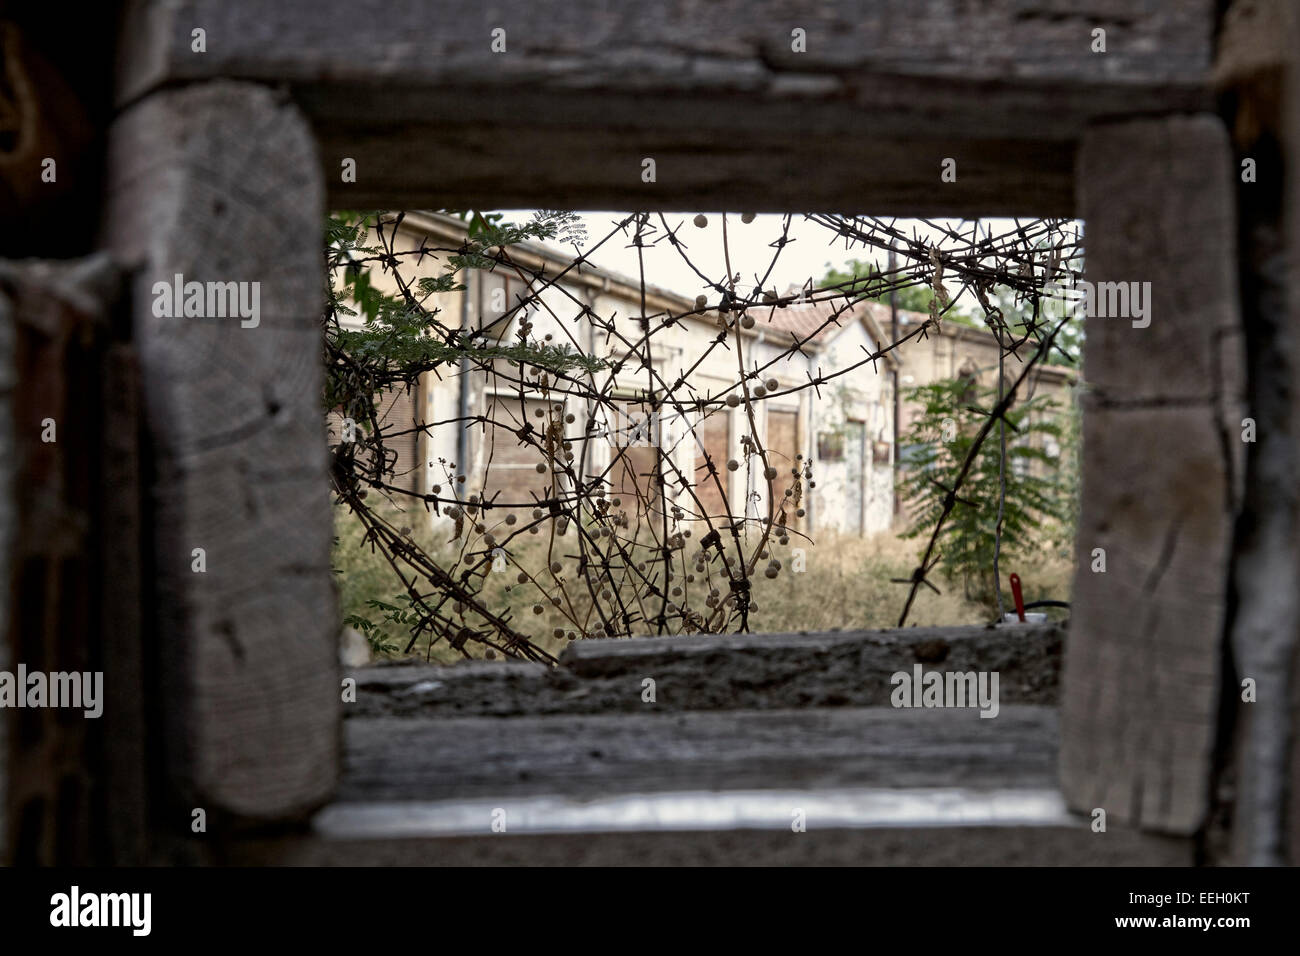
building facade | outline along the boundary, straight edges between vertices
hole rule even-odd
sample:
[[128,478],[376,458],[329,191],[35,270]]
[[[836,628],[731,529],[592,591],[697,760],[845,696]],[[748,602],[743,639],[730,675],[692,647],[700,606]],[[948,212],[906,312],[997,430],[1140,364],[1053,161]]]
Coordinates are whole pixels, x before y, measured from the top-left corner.
[[[567,397],[558,388],[547,395],[506,361],[493,361],[493,371],[440,370],[423,375],[415,388],[384,393],[379,400],[386,428],[398,433],[395,483],[414,494],[443,493],[463,473],[467,486],[487,500],[527,507],[554,496],[564,478],[538,472],[538,451],[519,441],[519,429],[558,413],[565,417],[565,438],[573,438],[574,466],[586,481],[599,476],[613,493],[649,492],[662,447],[667,478],[691,476],[692,491],[668,479],[664,503],[681,509],[688,521],[703,516],[766,516],[768,485],[751,439],[757,437],[779,475],[772,485],[779,496],[792,482],[791,470],[811,465],[811,485],[804,479],[803,517],[790,523],[809,533],[828,530],[861,535],[889,529],[893,513],[893,375],[898,363],[892,354],[867,363],[862,349],[874,350],[885,341],[872,313],[861,305],[838,314],[826,303],[798,303],[751,311],[754,327],[730,332],[726,348],[716,347],[719,315],[713,310],[698,314],[695,299],[652,286],[645,288],[645,313],[655,327],[667,317],[681,317],[644,340],[639,326],[643,294],[639,281],[584,264],[553,283],[537,282],[536,275],[555,276],[572,264],[571,254],[532,242],[510,246],[509,255],[522,269],[466,270],[463,291],[436,294],[426,303],[451,328],[488,329],[497,343],[516,343],[521,323],[528,323],[530,342],[567,346],[608,363],[593,381],[627,410],[625,422],[611,422],[607,411]],[[394,251],[422,246],[456,248],[465,240],[465,224],[452,217],[408,212],[401,224]],[[760,373],[746,387],[777,385],[757,401],[732,407],[718,401],[736,392],[742,368]],[[637,424],[646,406],[680,381],[673,394],[685,408],[665,410],[647,427]],[[445,259],[432,256],[402,271],[410,282],[443,272]],[[372,284],[393,293],[397,286],[386,272],[372,270]],[[340,441],[341,421],[332,415],[330,442]]]

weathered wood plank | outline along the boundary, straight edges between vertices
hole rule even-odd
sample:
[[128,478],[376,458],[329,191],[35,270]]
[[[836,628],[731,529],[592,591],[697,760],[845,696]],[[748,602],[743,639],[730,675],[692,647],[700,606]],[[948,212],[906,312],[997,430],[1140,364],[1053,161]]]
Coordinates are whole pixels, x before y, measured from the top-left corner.
[[976,710],[940,709],[846,708],[810,710],[697,712],[493,718],[364,718],[345,721],[346,765],[338,796],[339,801],[420,800],[547,794],[580,798],[670,790],[842,788],[847,787],[1012,787],[1053,788],[1057,740],[1055,708],[1007,706],[994,719],[981,718]]
[[[1217,363],[1241,360],[1219,342],[1239,327],[1231,173],[1226,137],[1218,119],[1202,115],[1100,126],[1086,137],[1080,160],[1080,211],[1087,224],[1087,268],[1089,281],[1150,282],[1149,327],[1134,327],[1131,318],[1088,318],[1084,376],[1092,388],[1084,413],[1082,511],[1076,541],[1078,559],[1062,695],[1061,785],[1072,807],[1084,812],[1100,806],[1113,818],[1157,830],[1191,834],[1204,821],[1216,729],[1228,566],[1232,537],[1232,442],[1240,440],[1240,423],[1229,433],[1223,410],[1224,376]],[[1105,550],[1105,573],[1093,572],[1097,548]]]
[[97,637],[106,681],[102,731],[105,819],[102,824],[109,857],[115,865],[142,865],[148,858],[148,814],[151,801],[147,776],[151,735],[148,700],[154,690],[149,679],[158,649],[154,643],[146,644],[143,622],[145,618],[143,557],[145,553],[140,445],[140,408],[141,386],[137,359],[129,344],[117,343],[105,353],[102,450],[103,496],[102,532],[98,542],[102,567],[112,569],[112,585],[102,592],[103,609]]
[[[867,6],[850,0],[746,0],[684,6],[659,0],[629,6],[594,0],[549,0],[503,9],[465,6],[450,0],[334,0],[266,5],[246,0],[149,0],[131,5],[155,27],[147,61],[124,65],[133,81],[120,94],[128,97],[166,78],[199,79],[234,75],[283,81],[378,83],[408,80],[446,85],[447,78],[473,76],[479,84],[543,84],[557,88],[696,89],[718,87],[739,90],[769,87],[773,74],[851,73],[955,78],[965,82],[1023,79],[1127,85],[1140,91],[1164,84],[1188,86],[1200,83],[1209,64],[1214,8],[1203,0],[991,0],[978,4],[939,0],[919,8],[906,0],[880,0]],[[1107,53],[1093,53],[1091,31],[1099,26],[1107,31]],[[207,30],[207,52],[193,53],[191,31],[197,26]],[[798,27],[807,33],[806,53],[793,49],[791,31]],[[492,52],[494,29],[505,30],[505,52]],[[484,72],[494,55],[501,63]]]
[[791,830],[796,808],[804,814],[804,823],[814,828],[991,825],[1034,827],[1078,826],[1083,819],[1070,814],[1056,789],[1012,788],[973,789],[958,787],[868,787],[864,788],[792,789],[680,790],[571,797],[545,794],[496,796],[428,801],[412,800],[335,803],[322,810],[313,820],[313,829],[325,837],[346,840],[465,836],[492,832],[494,810],[508,833],[582,832],[593,833],[716,829]]
[[[17,383],[15,363],[16,321],[13,298],[0,289],[0,670],[9,670],[12,665],[10,622],[11,605],[12,557],[18,519],[14,485],[16,434],[16,425],[13,415],[13,392]],[[10,726],[12,714],[0,712],[0,865],[10,865],[12,858],[9,823]]]
[[[1288,53],[1283,69],[1282,122],[1281,138],[1286,152],[1283,222],[1286,236],[1288,275],[1288,327],[1292,361],[1300,365],[1300,296],[1297,292],[1296,277],[1300,276],[1300,18],[1292,7],[1287,34],[1283,41]],[[1289,712],[1287,716],[1289,745],[1284,772],[1282,803],[1285,830],[1282,834],[1286,862],[1300,866],[1300,619],[1292,622],[1293,650],[1289,668]],[[1300,430],[1300,389],[1293,386],[1290,393],[1291,403],[1292,449],[1296,447],[1295,431]],[[1292,541],[1291,559],[1300,565],[1300,542]]]
[[[168,83],[225,76],[288,85],[318,128],[331,203],[350,208],[460,204],[504,206],[549,203],[581,208],[713,208],[720,198],[757,209],[832,209],[842,212],[1068,214],[1073,207],[1072,146],[1088,123],[1100,117],[1204,108],[1214,20],[1212,0],[1168,4],[1150,0],[995,0],[979,4],[961,2],[765,0],[691,5],[548,0],[500,10],[451,2],[264,4],[228,0],[138,1],[125,22],[119,97],[123,103]],[[950,156],[958,160],[958,182],[939,185],[940,161]],[[642,158],[655,157],[659,167],[655,185],[640,181]],[[341,158],[357,159],[357,183],[340,182]],[[1106,53],[1094,53],[1092,30],[1106,30]],[[193,29],[205,29],[206,53],[193,52]],[[492,52],[494,29],[505,30],[505,52]],[[794,50],[795,29],[806,31],[804,52]]]
[[[301,815],[327,798],[337,776],[339,699],[335,604],[329,569],[331,530],[320,396],[319,318],[323,197],[311,133],[298,111],[281,97],[249,84],[215,83],[155,94],[129,109],[111,129],[105,240],[116,256],[134,269],[132,316],[144,383],[144,413],[152,462],[153,562],[152,627],[162,650],[168,771],[185,806],[256,819]],[[205,307],[201,316],[160,316],[155,282],[171,285],[178,274],[187,282],[244,283],[247,317]],[[203,549],[206,570],[198,571],[196,549]],[[250,308],[257,289],[258,315]]]
[[[1005,704],[1057,704],[1064,627],[1057,625],[1028,625],[1005,628],[964,627],[778,634],[748,634],[582,641],[568,646],[555,669],[527,663],[468,662],[450,667],[405,664],[367,667],[349,673],[357,680],[357,701],[344,707],[346,716],[457,714],[487,716],[733,709],[763,710],[827,706],[889,706],[892,675],[921,663],[924,671],[998,671],[1000,700]],[[645,702],[646,678],[654,680],[655,703]]]
[[499,833],[434,838],[338,839],[316,834],[273,841],[250,841],[233,846],[231,862],[239,865],[390,866],[1043,866],[1189,866],[1194,858],[1190,841],[1117,827],[1095,835],[1085,826],[998,826],[972,821],[966,826],[920,827],[901,825],[850,829],[810,827],[804,834],[778,830],[735,829],[641,832],[523,834]]
[[[1085,818],[1070,815],[1053,785],[1057,719],[1053,708],[1012,707],[992,721],[958,710],[907,711],[884,708],[493,719],[362,719],[347,721],[349,766],[339,801],[318,813],[311,834],[235,845],[231,862],[328,865],[575,864],[1186,865],[1192,861],[1192,843],[1113,827],[1094,833]],[[802,809],[807,832],[791,832],[794,808]]]
[[[1296,487],[1295,384],[1300,375],[1287,305],[1289,278],[1286,259],[1285,196],[1286,174],[1279,142],[1282,69],[1293,43],[1297,6],[1287,0],[1241,0],[1226,10],[1216,53],[1215,80],[1223,95],[1225,121],[1232,130],[1237,163],[1249,156],[1256,164],[1256,175],[1236,182],[1242,321],[1248,361],[1248,407],[1237,416],[1238,424],[1248,414],[1256,427],[1252,442],[1231,442],[1242,453],[1242,501],[1235,529],[1227,651],[1225,655],[1220,731],[1213,786],[1212,823],[1206,841],[1211,861],[1248,865],[1278,865],[1285,862],[1285,783],[1292,689],[1289,673],[1296,643],[1300,605],[1297,522],[1300,511],[1300,488]],[[1253,701],[1243,701],[1241,682],[1248,677],[1257,686]]]
[[[96,631],[100,625],[117,629],[118,647],[139,641],[129,616],[121,617],[90,570],[102,567],[110,494],[103,469],[110,342],[110,315],[117,298],[119,275],[105,254],[72,261],[0,261],[0,283],[11,297],[14,339],[12,484],[16,513],[8,561],[8,654],[11,664],[45,674],[91,674],[90,686],[81,685],[83,711],[54,706],[9,710],[0,715],[11,727],[15,747],[8,756],[10,844],[16,864],[84,864],[96,861],[96,847],[115,841],[131,810],[111,821],[114,795],[107,793],[108,775],[130,761],[131,742],[116,751],[109,746],[114,732],[131,733],[132,723],[120,712],[108,712],[103,686],[123,676],[123,686],[109,693],[141,694],[118,670]],[[124,561],[122,588],[131,595],[130,566]]]

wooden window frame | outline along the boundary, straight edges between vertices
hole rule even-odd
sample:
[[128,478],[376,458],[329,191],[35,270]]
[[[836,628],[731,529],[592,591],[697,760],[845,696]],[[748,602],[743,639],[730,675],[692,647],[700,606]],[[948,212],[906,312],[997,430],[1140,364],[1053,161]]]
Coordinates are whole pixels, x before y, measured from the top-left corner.
[[[1011,0],[975,5],[946,0],[919,12],[910,0],[882,0],[892,14],[862,19],[851,0],[831,0],[836,12],[806,10],[817,43],[792,56],[785,27],[726,60],[734,69],[682,74],[674,56],[622,66],[604,50],[578,49],[554,75],[534,51],[573,46],[556,0],[521,7],[518,36],[532,36],[502,81],[465,89],[464,75],[498,73],[476,11],[449,10],[433,34],[416,9],[358,22],[346,0],[327,0],[272,24],[252,0],[136,1],[127,5],[116,99],[125,108],[110,135],[105,244],[139,268],[134,297],[152,455],[179,467],[161,476],[155,541],[164,599],[152,612],[172,625],[168,679],[189,691],[166,702],[185,747],[167,753],[168,777],[192,804],[252,821],[299,819],[328,799],[339,773],[337,666],[328,572],[329,510],[315,362],[321,226],[326,208],[470,207],[682,208],[717,199],[758,211],[816,207],[891,215],[1074,215],[1089,222],[1089,276],[1127,280],[1137,267],[1168,309],[1150,337],[1169,348],[1146,355],[1162,372],[1136,382],[1136,406],[1086,405],[1080,565],[1064,687],[1061,781],[1069,805],[1159,832],[1188,836],[1206,823],[1223,640],[1221,622],[1232,541],[1229,515],[1196,516],[1179,526],[1176,550],[1152,594],[1140,593],[1157,557],[1102,511],[1125,503],[1109,485],[1115,469],[1140,475],[1146,453],[1124,430],[1176,423],[1201,446],[1220,424],[1193,376],[1213,342],[1238,333],[1231,153],[1208,86],[1214,4],[1136,6],[1118,23],[1110,5],[1080,0],[1076,17],[1017,21]],[[285,466],[297,533],[262,551],[240,543],[229,552],[252,582],[279,581],[285,563],[301,570],[294,587],[267,596],[265,628],[237,607],[210,616],[212,576],[182,574],[177,566],[195,536],[222,534],[188,503],[214,494],[242,498],[239,472],[201,465],[216,413],[184,371],[197,351],[212,374],[242,384],[226,401],[248,398],[249,437],[228,455],[264,449]],[[263,284],[263,335],[217,339],[150,319],[145,279],[221,256]],[[1156,644],[1107,609],[1154,605],[1189,593],[1209,609],[1173,641]],[[1089,321],[1086,362],[1104,394],[1132,371],[1118,326]],[[1163,496],[1176,477],[1166,464],[1121,491],[1152,504],[1151,527],[1173,527],[1181,505]],[[1126,47],[1100,61],[1076,35],[1078,22],[1106,24],[1126,37]],[[1193,688],[1164,688],[1131,662],[1147,653],[1198,681]],[[228,658],[229,630],[245,628],[254,657],[231,669],[203,665]],[[191,24],[203,22],[212,36],[245,38],[195,57],[189,49]],[[969,37],[997,37],[1018,45],[997,58],[968,57]],[[864,128],[872,131],[827,151],[814,131]],[[706,14],[720,33],[745,15],[729,2]],[[1088,574],[1091,546],[1108,541],[1112,571]],[[675,48],[667,24],[637,38],[643,48]],[[1205,456],[1211,492],[1226,492],[1223,462]],[[928,44],[896,44],[886,31],[902,21]],[[680,156],[670,143],[686,127],[703,136]],[[223,223],[212,218],[214,195],[261,198],[222,206]],[[940,184],[939,161],[956,156],[959,180]],[[625,122],[593,141],[590,131],[612,112]],[[641,156],[658,156],[657,182],[641,180]],[[340,182],[340,157],[357,159],[357,182]],[[238,696],[242,708],[234,721],[215,704]],[[1130,236],[1129,253],[1108,242],[1110,234]],[[347,61],[349,80],[321,65]],[[799,164],[818,174],[795,177],[780,172]],[[488,131],[462,118],[494,116]],[[596,69],[601,84],[572,81]],[[388,109],[394,89],[404,110]]]

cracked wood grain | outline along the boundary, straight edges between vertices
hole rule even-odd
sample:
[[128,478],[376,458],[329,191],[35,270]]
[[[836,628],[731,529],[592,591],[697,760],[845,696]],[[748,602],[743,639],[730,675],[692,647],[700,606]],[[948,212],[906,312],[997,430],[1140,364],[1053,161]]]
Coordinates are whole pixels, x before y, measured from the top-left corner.
[[[154,592],[148,605],[161,649],[168,775],[186,806],[258,820],[300,816],[328,798],[338,765],[339,690],[326,451],[320,408],[322,381],[318,324],[323,291],[320,261],[324,205],[313,138],[300,112],[284,98],[254,84],[213,82],[153,94],[124,112],[110,132],[108,202],[103,228],[105,243],[132,272],[132,321],[145,386],[143,408],[152,469]],[[154,282],[170,283],[177,273],[189,281],[260,282],[261,323],[245,329],[239,318],[159,317],[154,311]],[[195,548],[206,551],[206,572],[192,570]]]
[[[877,214],[1068,215],[1074,209],[1073,149],[1090,122],[1114,115],[1207,109],[1213,16],[1211,0],[990,0],[986,2],[890,0],[790,0],[614,4],[593,0],[543,0],[505,10],[453,2],[322,0],[269,5],[241,0],[139,0],[128,7],[119,91],[122,103],[169,84],[220,77],[286,85],[314,123],[331,203],[340,208],[715,208],[720,199],[757,210],[814,209]],[[941,158],[958,159],[959,180],[937,189]],[[658,161],[658,183],[641,182],[639,161],[648,155]],[[208,52],[192,54],[190,32],[198,24],[208,31]],[[343,157],[357,160],[357,182],[343,185],[338,171]],[[1093,54],[1090,30],[1108,29],[1108,52]],[[494,28],[506,30],[506,52],[491,52]],[[806,31],[806,53],[791,49],[795,28]],[[826,131],[835,131],[835,149],[825,149]]]
[[[1092,281],[1151,281],[1152,323],[1139,330],[1123,319],[1088,319],[1084,377],[1104,397],[1084,399],[1082,500],[1070,639],[1067,643],[1062,696],[1061,783],[1068,802],[1081,812],[1103,807],[1110,818],[1170,833],[1193,834],[1205,821],[1216,726],[1232,533],[1233,461],[1223,439],[1230,409],[1219,391],[1241,380],[1232,176],[1226,135],[1217,117],[1195,115],[1100,125],[1085,137],[1079,165],[1080,211],[1087,223],[1087,271]],[[1091,571],[1095,547],[1106,550],[1106,572]],[[1123,405],[1104,400],[1124,395]]]

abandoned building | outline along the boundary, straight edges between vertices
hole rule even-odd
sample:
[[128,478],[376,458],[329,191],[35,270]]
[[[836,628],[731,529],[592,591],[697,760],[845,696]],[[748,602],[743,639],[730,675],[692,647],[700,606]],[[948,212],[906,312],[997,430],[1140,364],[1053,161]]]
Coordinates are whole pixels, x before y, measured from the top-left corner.
[[[805,527],[811,532],[830,530],[861,535],[889,529],[893,516],[893,375],[901,360],[891,352],[878,364],[857,367],[828,386],[821,400],[806,390],[766,400],[757,408],[763,445],[783,470],[812,460],[817,483],[809,502]],[[514,437],[541,402],[522,397],[517,386],[495,383],[484,375],[425,373],[416,389],[392,389],[379,400],[387,425],[399,433],[397,477],[422,495],[464,473],[486,498],[528,505],[549,496],[535,469],[537,455]],[[497,321],[531,293],[528,281],[503,269],[471,273],[466,292],[437,293],[432,304],[453,327],[491,328],[496,341],[512,341],[521,322],[529,322],[534,340],[569,342],[572,335],[584,352],[624,364],[615,388],[636,408],[647,399],[639,358],[599,331],[583,311],[631,326],[641,307],[640,281],[588,265],[543,294],[507,324]],[[652,433],[636,434],[624,423],[599,422],[604,439],[590,443],[589,474],[608,477],[611,492],[648,491],[656,445],[662,445],[682,474],[694,476],[705,514],[758,514],[763,507],[763,487],[751,470],[722,471],[723,491],[702,478],[710,458],[720,467],[741,455],[742,437],[750,431],[742,408],[734,407],[700,413],[667,411],[659,416]],[[848,309],[812,302],[771,308],[747,331],[747,361],[761,367],[776,365],[765,380],[793,384],[846,369],[887,341],[876,316],[863,304]],[[735,355],[723,350],[704,355],[717,334],[716,312],[699,315],[693,298],[648,285],[646,314],[684,316],[668,334],[657,335],[651,344],[653,365],[670,378],[690,366],[692,387],[707,398],[722,395],[736,382]],[[454,217],[407,212],[401,223],[397,249],[456,248],[466,239],[466,225]],[[512,258],[532,271],[558,273],[571,263],[568,253],[540,243],[520,243],[510,248]],[[445,260],[431,256],[412,271],[411,278],[438,275]],[[464,416],[487,413],[496,426],[485,428],[463,427]],[[578,418],[571,431],[585,433],[589,409],[565,407]],[[331,444],[342,439],[342,418],[330,416]],[[371,283],[392,290],[392,278],[375,268]],[[683,494],[670,492],[669,503],[695,510]],[[827,435],[848,436],[831,449]],[[787,354],[793,336],[802,348]],[[355,327],[363,320],[358,316],[345,320]]]
[[[857,363],[890,340],[891,308],[865,300],[852,305],[824,300],[785,302],[766,311],[748,332],[750,361],[766,368],[776,362],[776,382],[800,383],[815,375],[836,376],[821,394],[801,392],[763,402],[758,410],[763,443],[783,469],[811,461],[817,478],[802,526],[808,531],[864,535],[889,530],[896,518],[896,448],[920,409],[907,389],[967,373],[982,385],[996,385],[1000,347],[992,331],[950,321],[869,366]],[[538,456],[514,437],[541,403],[485,376],[441,371],[423,375],[415,388],[393,388],[379,398],[382,425],[395,431],[396,482],[420,496],[464,473],[485,498],[530,505],[549,496],[534,469]],[[647,399],[636,357],[600,331],[587,314],[631,323],[641,308],[640,281],[588,265],[532,301],[532,275],[558,274],[570,265],[569,253],[540,242],[513,245],[509,254],[529,271],[510,275],[506,269],[470,273],[465,291],[437,293],[427,305],[455,328],[490,329],[494,341],[513,341],[521,323],[529,323],[534,340],[564,342],[625,366],[617,387],[634,409]],[[705,413],[662,412],[651,434],[635,434],[632,445],[619,444],[633,429],[601,421],[598,428],[608,438],[590,444],[589,474],[608,477],[611,493],[647,487],[655,462],[653,445],[663,444],[682,474],[694,476],[707,515],[760,513],[764,488],[749,469],[723,473],[725,498],[711,482],[700,479],[710,458],[719,465],[739,456],[748,427],[742,408],[726,408]],[[697,314],[695,299],[649,284],[646,305],[649,316],[682,315],[672,334],[656,336],[651,346],[654,368],[671,376],[689,365],[693,387],[707,397],[723,394],[736,380],[731,353],[712,353],[697,363],[717,334],[716,313]],[[466,223],[450,215],[405,213],[398,228],[397,253],[427,247],[455,250],[467,239]],[[1075,371],[1066,365],[1036,366],[1023,390],[1053,399],[1057,414],[1069,414]],[[440,274],[447,254],[422,259],[406,281]],[[904,335],[928,317],[898,309],[898,323]],[[375,267],[370,276],[374,287],[396,292],[393,277]],[[571,431],[585,433],[591,409],[565,407],[577,420]],[[343,417],[335,412],[329,419],[331,444],[343,439]],[[465,417],[485,414],[497,424],[487,428],[468,427]],[[668,504],[695,510],[684,494],[670,490]],[[505,324],[499,319],[527,298],[528,308]],[[359,314],[341,320],[355,329],[364,321]],[[785,353],[793,340],[801,343],[797,352]]]

